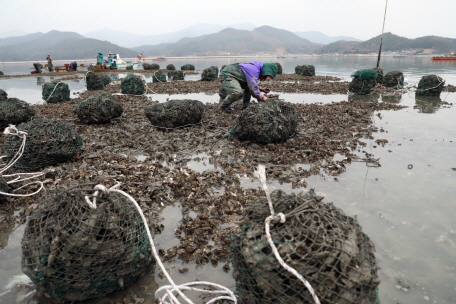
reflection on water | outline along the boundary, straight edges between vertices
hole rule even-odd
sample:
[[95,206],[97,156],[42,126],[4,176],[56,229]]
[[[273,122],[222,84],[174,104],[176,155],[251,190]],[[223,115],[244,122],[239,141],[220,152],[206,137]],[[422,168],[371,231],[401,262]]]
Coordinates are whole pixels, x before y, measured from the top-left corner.
[[400,103],[400,102],[402,98],[402,94],[382,94],[381,98],[382,102],[395,103]]
[[348,100],[349,102],[358,101],[371,102],[377,102],[380,96],[379,94],[361,95],[353,94],[352,95],[348,95]]
[[424,96],[416,95],[415,98],[415,102],[417,106],[416,108],[419,110],[419,113],[428,113],[426,114],[434,113],[439,109],[442,103],[440,96]]

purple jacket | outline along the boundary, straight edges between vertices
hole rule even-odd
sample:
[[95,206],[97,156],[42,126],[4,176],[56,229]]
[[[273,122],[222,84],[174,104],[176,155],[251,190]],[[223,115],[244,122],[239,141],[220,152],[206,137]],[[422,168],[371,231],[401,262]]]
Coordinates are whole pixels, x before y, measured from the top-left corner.
[[258,99],[262,95],[259,89],[258,85],[258,81],[260,77],[263,67],[263,62],[251,61],[248,63],[239,63],[239,65],[243,71],[246,77],[247,85],[249,89],[249,90],[253,96],[254,97]]

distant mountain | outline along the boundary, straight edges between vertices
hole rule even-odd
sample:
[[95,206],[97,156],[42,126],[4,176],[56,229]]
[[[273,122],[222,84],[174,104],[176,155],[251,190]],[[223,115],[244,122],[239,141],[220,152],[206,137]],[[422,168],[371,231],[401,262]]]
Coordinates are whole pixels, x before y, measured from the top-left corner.
[[[456,51],[456,39],[433,36],[428,36],[411,39],[398,36],[388,32],[389,33],[384,33],[382,47],[382,52],[391,52],[410,51],[419,53],[425,49],[430,50],[431,53],[447,53]],[[319,50],[319,53],[354,53],[359,54],[377,52],[378,53],[381,39],[381,35],[380,35],[366,41],[360,42],[356,42],[340,41],[326,45]]]
[[343,36],[339,36],[331,37],[324,34],[318,31],[308,31],[304,32],[293,32],[300,37],[308,40],[315,43],[326,44],[327,44],[342,40],[347,41],[363,41],[361,40],[353,37]]
[[0,33],[0,38],[5,38],[19,36],[23,36],[29,33],[21,29],[13,29],[15,30],[11,30],[4,32]]
[[29,34],[22,36],[17,36],[0,39],[0,47],[18,44],[21,43],[31,41],[38,39],[44,35],[43,33],[39,32],[35,33]]
[[319,44],[313,43],[294,34],[288,31],[267,26],[262,26],[251,31],[228,28],[216,33],[193,38],[184,38],[175,43],[170,43],[155,45],[145,45],[133,48],[139,52],[144,50],[144,55],[149,56],[175,56],[198,55],[225,55],[230,54],[235,55],[239,54],[276,53],[312,53],[322,46]]
[[[156,45],[162,43],[174,43],[185,37],[191,38],[203,35],[215,33],[227,28],[227,26],[210,24],[205,24],[201,23],[191,26],[190,26],[178,31],[154,35],[142,35],[139,33],[130,33],[118,31],[110,29],[104,29],[91,32],[84,34],[85,37],[109,41],[120,46],[127,47],[137,47],[141,45]],[[231,25],[228,27],[244,30],[251,30],[255,28],[254,24],[246,23]]]
[[[8,45],[2,45],[0,39],[0,61],[31,61],[44,60],[49,53],[54,60],[65,59],[71,60],[74,59],[83,59],[96,58],[97,53],[101,50],[107,54],[109,50],[114,53],[119,53],[123,58],[134,57],[138,54],[135,51],[117,46],[109,42],[86,38],[79,34],[72,32],[61,32],[53,30],[45,34],[41,33],[37,33],[21,36],[25,39],[15,39],[16,43],[12,43],[10,39]],[[5,39],[18,38],[18,36]]]

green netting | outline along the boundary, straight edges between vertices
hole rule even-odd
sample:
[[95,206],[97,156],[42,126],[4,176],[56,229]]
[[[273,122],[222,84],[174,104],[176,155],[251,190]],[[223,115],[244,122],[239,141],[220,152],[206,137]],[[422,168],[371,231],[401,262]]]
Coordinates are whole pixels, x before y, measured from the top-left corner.
[[105,77],[101,77],[105,75],[102,74],[98,72],[93,72],[91,71],[86,74],[86,80],[87,90],[103,90],[106,82]]
[[10,98],[0,102],[0,128],[2,129],[6,128],[10,124],[16,125],[27,121],[32,118],[35,114],[35,110],[26,102],[22,100],[15,98]]
[[354,79],[358,79],[365,80],[374,79],[374,81],[377,77],[377,71],[372,69],[361,69],[363,70],[358,70],[349,76],[352,77]]
[[297,74],[303,76],[315,76],[315,67],[312,65],[305,65],[299,66],[299,65],[295,67],[295,74]]
[[295,133],[298,123],[299,117],[293,105],[289,103],[277,100],[269,100],[271,101],[251,105],[240,113],[240,114],[236,119],[232,128],[229,133],[240,140],[249,140],[261,143],[269,143],[283,141],[289,138]]
[[280,63],[276,62],[275,64],[277,65],[278,69],[277,74],[282,74],[283,73],[283,69]]
[[176,70],[175,66],[173,64],[169,64],[166,66],[166,70]]
[[219,71],[217,66],[212,66],[209,68],[204,69],[201,76],[201,80],[204,81],[212,81],[217,80]]
[[181,71],[175,70],[173,70],[168,72],[168,78],[170,81],[179,80],[184,80],[184,73]]
[[112,80],[111,77],[105,74],[100,73],[99,75],[101,78],[101,80],[105,88],[108,84],[110,84]]
[[131,75],[131,74],[121,80],[121,92],[124,94],[142,95],[144,94],[146,90],[146,86],[145,82],[142,78],[141,76],[133,75]]
[[204,114],[204,105],[201,101],[185,99],[183,100],[172,100],[162,103],[158,103],[144,108],[145,114],[153,126],[161,128],[175,128],[200,123],[201,120]]
[[74,106],[74,112],[78,117],[81,122],[87,124],[98,124],[109,123],[111,119],[119,117],[122,115],[123,111],[122,103],[115,97],[110,94],[106,93],[102,93],[90,97],[85,100]]
[[416,91],[416,95],[425,96],[440,96],[440,93],[444,90],[445,80],[442,78],[436,75],[425,75],[427,76],[422,76],[421,80],[419,81],[418,86]]
[[[320,198],[313,192],[286,195],[282,190],[276,190],[270,194],[276,213],[284,213],[287,220],[283,223],[275,222],[270,228],[271,237],[282,259],[306,279],[314,289],[321,302],[327,304],[353,304],[357,303],[368,304],[380,304],[377,288],[380,282],[377,273],[377,267],[374,253],[375,249],[374,245],[367,235],[363,233],[356,219],[346,215],[332,204],[322,203]],[[243,232],[230,237],[231,244],[230,249],[239,303],[255,303],[268,304],[285,303],[289,304],[300,303],[314,303],[310,293],[301,281],[281,266],[275,257],[265,235],[265,220],[270,214],[266,198],[261,198],[247,206],[238,224],[243,228]]]
[[142,65],[144,70],[151,70],[151,64],[147,63],[143,63]]
[[128,65],[126,68],[126,70],[133,70],[133,68],[134,70],[133,65]]
[[356,94],[361,95],[367,95],[371,93],[373,87],[374,88],[377,84],[376,79],[374,78],[364,80],[360,78],[353,78],[349,85],[349,91]]
[[[150,243],[142,219],[133,204],[123,195],[111,192],[96,198],[96,209],[92,209],[86,201],[86,197],[93,199],[94,190],[85,190],[83,186],[70,189],[61,188],[41,199],[36,210],[32,212],[27,222],[22,241],[22,270],[36,286],[37,291],[45,293],[64,302],[72,302],[101,297],[111,292],[129,285],[145,273],[146,267],[152,259]],[[94,188],[86,186],[87,189]]]
[[195,70],[195,66],[191,64],[186,64],[182,66],[181,65],[181,70]]
[[70,96],[70,92],[69,85],[65,83],[61,82],[48,82],[43,85],[42,90],[42,99],[48,103],[56,103],[63,102],[69,100],[71,100]]
[[[18,125],[17,130],[27,132],[27,140],[23,154],[19,160],[14,164],[13,168],[22,169],[28,171],[34,171],[47,166],[53,165],[70,160],[79,153],[83,145],[83,141],[80,135],[75,129],[73,125],[46,118],[35,118],[29,122]],[[21,145],[23,140],[17,136],[9,136],[5,142],[5,148],[8,158],[12,158],[16,153]]]
[[5,90],[0,89],[0,102],[3,101],[7,100],[8,99],[8,95]]
[[161,71],[158,71],[154,73],[152,79],[153,83],[162,82],[167,82],[166,74],[165,73]]
[[383,85],[386,87],[393,87],[397,89],[399,89],[403,87],[404,81],[404,77],[402,72],[397,70],[395,70],[387,73],[383,78]]

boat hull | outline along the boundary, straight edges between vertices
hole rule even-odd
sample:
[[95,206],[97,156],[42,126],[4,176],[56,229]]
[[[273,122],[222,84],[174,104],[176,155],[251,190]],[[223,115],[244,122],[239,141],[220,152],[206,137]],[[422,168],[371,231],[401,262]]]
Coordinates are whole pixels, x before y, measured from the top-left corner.
[[456,56],[451,57],[447,57],[441,56],[443,57],[436,56],[438,57],[432,57],[432,60],[441,61],[447,61],[456,60]]

